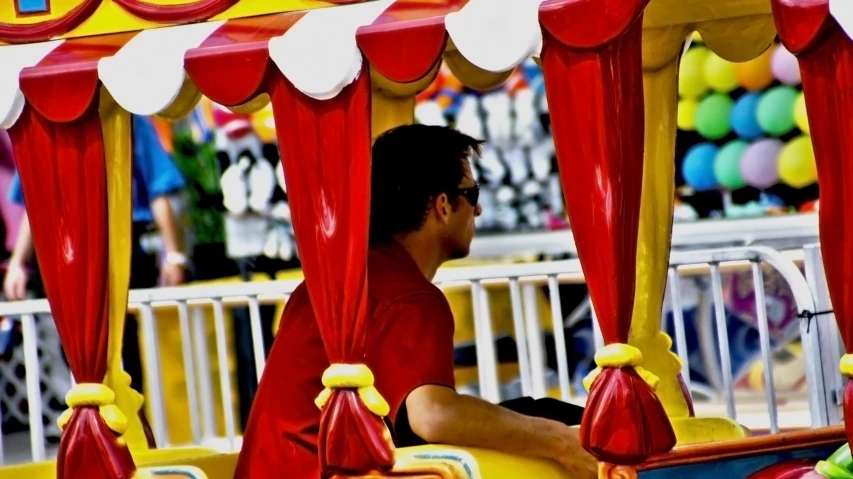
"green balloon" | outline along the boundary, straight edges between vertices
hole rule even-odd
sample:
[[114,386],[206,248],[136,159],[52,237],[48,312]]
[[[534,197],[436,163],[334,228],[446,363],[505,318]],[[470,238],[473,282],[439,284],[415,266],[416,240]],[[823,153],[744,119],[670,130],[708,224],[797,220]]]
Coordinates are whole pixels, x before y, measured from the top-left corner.
[[781,136],[790,132],[795,127],[794,109],[798,94],[795,88],[788,86],[777,86],[769,90],[760,98],[757,109],[756,115],[758,123],[765,132],[774,136]]
[[711,140],[718,140],[731,132],[730,114],[734,104],[732,98],[725,94],[716,93],[708,96],[700,102],[696,112],[696,130],[705,138]]
[[741,158],[749,143],[742,140],[734,140],[723,146],[718,152],[715,158],[713,167],[715,176],[719,184],[724,187],[731,190],[737,189],[746,186],[746,182],[741,175],[740,168]]

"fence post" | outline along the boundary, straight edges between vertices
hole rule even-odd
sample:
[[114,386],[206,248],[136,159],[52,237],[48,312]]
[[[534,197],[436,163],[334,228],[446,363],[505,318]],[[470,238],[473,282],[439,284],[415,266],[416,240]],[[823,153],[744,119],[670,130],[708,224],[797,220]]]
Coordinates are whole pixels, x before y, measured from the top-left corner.
[[[844,380],[841,375],[838,365],[841,358],[840,336],[834,316],[827,286],[821,252],[820,244],[812,244],[804,247],[804,262],[806,278],[815,302],[816,312],[831,312],[816,316],[810,319],[801,319],[801,321],[809,321],[808,330],[809,342],[812,346],[814,360],[820,364],[821,375],[816,381],[821,387],[810,389],[810,409],[812,409],[813,427],[839,424],[843,421],[842,407]],[[807,337],[803,337],[804,353],[807,354],[806,343]],[[820,422],[815,423],[815,413],[820,413]],[[811,406],[812,401],[818,401],[818,407]]]

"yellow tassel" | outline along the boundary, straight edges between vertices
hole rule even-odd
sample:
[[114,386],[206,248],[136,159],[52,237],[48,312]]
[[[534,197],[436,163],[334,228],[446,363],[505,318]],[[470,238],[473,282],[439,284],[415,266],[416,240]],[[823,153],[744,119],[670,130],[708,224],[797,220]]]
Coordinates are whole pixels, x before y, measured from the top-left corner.
[[374,386],[374,375],[365,364],[333,364],[323,373],[322,382],[325,388],[315,399],[315,403],[319,409],[323,409],[331,397],[333,389],[357,389],[360,397],[365,406],[374,414],[381,417],[388,416],[391,407]]
[[315,404],[318,408],[322,410],[325,406],[331,396],[331,389],[325,388],[317,397],[315,400]]
[[619,368],[640,365],[643,359],[642,354],[638,348],[625,344],[619,343],[615,343],[606,346],[595,353],[595,361],[598,366],[603,368],[607,367],[614,368]]
[[386,400],[381,396],[377,389],[373,386],[363,387],[358,389],[359,395],[362,401],[372,413],[378,416],[383,417],[387,416],[390,411],[390,407]]
[[126,433],[128,428],[128,422],[125,416],[115,404],[110,405],[100,406],[99,411],[101,416],[109,428],[121,436]]
[[57,420],[57,424],[60,430],[60,431],[64,430],[71,417],[73,413],[73,409],[66,409],[59,417]]
[[72,408],[83,406],[100,406],[113,404],[115,399],[115,394],[110,388],[103,384],[89,383],[81,383],[72,388],[66,395],[65,399],[68,406]]
[[110,388],[103,384],[91,383],[82,383],[73,387],[66,395],[66,402],[70,408],[62,413],[57,421],[60,430],[64,430],[71,418],[74,408],[83,407],[98,407],[99,413],[107,426],[118,435],[122,435],[128,430],[128,421],[122,412],[115,404],[115,394]]
[[853,378],[853,354],[844,354],[840,361],[840,369],[843,375],[849,378]]
[[655,391],[660,381],[658,377],[649,371],[641,367],[643,356],[639,349],[627,344],[615,343],[606,346],[600,350],[595,355],[595,360],[598,367],[592,371],[584,378],[583,383],[586,390],[589,391],[593,384],[600,374],[603,368],[621,368],[630,367],[634,368],[638,375]]
[[367,366],[363,364],[331,364],[324,373],[322,377],[322,382],[325,387],[334,389],[347,388],[356,388],[372,386],[374,383],[374,378],[373,374]]

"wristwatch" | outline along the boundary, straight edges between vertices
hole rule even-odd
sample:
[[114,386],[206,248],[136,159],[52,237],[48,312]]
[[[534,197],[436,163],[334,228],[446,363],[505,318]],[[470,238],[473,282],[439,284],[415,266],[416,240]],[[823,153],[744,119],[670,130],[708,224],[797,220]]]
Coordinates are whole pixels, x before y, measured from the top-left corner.
[[187,265],[188,259],[186,255],[182,253],[178,252],[168,252],[165,256],[165,261],[166,263],[183,267]]

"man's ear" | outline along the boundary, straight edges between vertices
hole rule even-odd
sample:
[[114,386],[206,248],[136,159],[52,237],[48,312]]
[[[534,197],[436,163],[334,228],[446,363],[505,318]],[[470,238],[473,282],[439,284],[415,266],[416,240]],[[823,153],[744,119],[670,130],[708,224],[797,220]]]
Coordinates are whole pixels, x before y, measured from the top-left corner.
[[433,205],[433,209],[439,222],[446,225],[449,221],[449,217],[452,210],[448,197],[446,193],[440,193],[435,199]]

